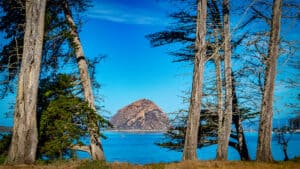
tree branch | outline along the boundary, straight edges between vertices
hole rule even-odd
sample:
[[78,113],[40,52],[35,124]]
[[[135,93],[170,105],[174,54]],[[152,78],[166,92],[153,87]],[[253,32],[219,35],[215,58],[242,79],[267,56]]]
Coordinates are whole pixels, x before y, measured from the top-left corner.
[[90,147],[85,145],[72,145],[71,144],[70,149],[74,150],[83,151],[88,153],[91,154],[90,149]]

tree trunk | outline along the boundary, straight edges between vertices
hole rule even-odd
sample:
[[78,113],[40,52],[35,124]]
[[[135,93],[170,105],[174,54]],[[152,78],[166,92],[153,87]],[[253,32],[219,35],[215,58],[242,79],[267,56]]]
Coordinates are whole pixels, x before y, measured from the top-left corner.
[[220,58],[215,58],[216,74],[217,88],[218,106],[218,111],[217,109],[218,115],[218,130],[217,147],[217,157],[218,157],[222,150],[219,148],[223,146],[221,145],[224,144],[225,137],[224,126],[224,117],[223,104],[222,83],[221,71]]
[[185,139],[183,154],[183,160],[196,160],[197,158],[198,133],[199,127],[200,115],[201,109],[202,87],[202,83],[204,67],[206,52],[206,43],[205,39],[206,35],[206,26],[207,4],[207,0],[199,0],[197,6],[197,23],[196,38],[195,47],[196,51],[195,55],[194,68],[193,76],[192,91],[189,110],[187,125],[187,129]]
[[[96,110],[94,103],[94,97],[92,91],[92,87],[91,80],[89,75],[87,63],[84,54],[77,30],[77,28],[72,16],[71,10],[70,10],[68,5],[65,1],[63,8],[67,23],[68,24],[70,29],[70,33],[72,37],[72,45],[74,45],[75,53],[79,70],[80,72],[80,77],[84,93],[85,100],[86,100],[90,107],[94,110]],[[93,160],[103,160],[105,159],[101,142],[100,140],[99,129],[98,125],[96,123],[92,123],[93,126],[88,129],[89,130],[90,138],[90,153],[91,155]]]
[[288,161],[289,159],[287,152],[287,145],[289,144],[285,143],[284,144],[283,146],[284,158],[285,156],[284,161]]
[[36,115],[37,94],[38,90],[38,85],[42,55],[42,51],[44,31],[44,22],[45,14],[46,0],[26,0],[26,25],[24,39],[24,44],[21,68],[19,76],[18,87],[14,117],[14,123],[12,140],[10,146],[6,163],[11,164],[31,164],[35,162],[38,139]]
[[280,27],[281,13],[281,6],[282,0],[273,0],[273,11],[270,36],[269,44],[268,57],[266,60],[265,79],[263,97],[262,96],[261,112],[259,128],[259,132],[257,150],[256,160],[261,161],[268,162],[273,161],[271,150],[272,126],[273,110],[273,106],[274,86],[276,74],[277,59],[279,50]]
[[234,74],[232,72],[232,88],[233,98],[232,102],[233,114],[232,120],[233,118],[233,123],[235,127],[237,135],[237,139],[238,143],[237,149],[239,153],[240,157],[242,161],[246,161],[250,160],[249,152],[248,150],[246,141],[242,124],[242,117],[238,104],[238,98],[237,98],[235,82]]
[[230,36],[229,15],[229,1],[227,0],[223,0],[223,10],[224,30],[224,59],[225,79],[225,85],[226,83],[225,90],[226,95],[225,104],[225,111],[223,119],[223,123],[222,127],[224,127],[224,133],[221,134],[225,136],[224,137],[218,145],[217,156],[217,160],[227,160],[228,153],[228,145],[231,132],[232,116],[232,77],[231,69],[232,71],[231,60],[231,47]]
[[234,115],[233,118],[233,123],[235,126],[237,134],[238,148],[237,146],[238,150],[238,151],[240,155],[240,157],[242,161],[246,161],[250,160],[249,154],[245,138],[243,128],[241,123],[241,119],[240,115]]

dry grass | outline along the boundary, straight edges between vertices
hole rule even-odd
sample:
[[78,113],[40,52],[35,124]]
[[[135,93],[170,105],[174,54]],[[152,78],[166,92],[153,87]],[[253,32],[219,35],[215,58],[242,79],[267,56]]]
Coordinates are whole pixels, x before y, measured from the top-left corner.
[[70,161],[66,162],[57,162],[49,164],[45,164],[27,165],[0,165],[0,169],[75,169],[83,162],[79,161]]
[[165,169],[300,169],[300,163],[294,162],[271,163],[265,163],[251,162],[231,161],[222,161],[224,162],[218,161],[186,161],[188,162],[174,163],[167,165]]
[[163,164],[165,163],[146,165],[134,165],[126,163],[108,163],[100,162],[78,161],[71,161],[67,162],[58,162],[50,164],[25,165],[5,166],[0,166],[0,169],[97,169],[155,169],[300,169],[300,162],[294,162],[292,161],[286,162],[264,163],[254,162],[228,161],[188,161],[177,163],[173,163]]

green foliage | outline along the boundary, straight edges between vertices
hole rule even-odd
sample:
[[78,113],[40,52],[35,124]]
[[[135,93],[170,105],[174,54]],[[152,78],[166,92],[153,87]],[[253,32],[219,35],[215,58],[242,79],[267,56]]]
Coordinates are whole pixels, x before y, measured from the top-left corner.
[[88,128],[91,128],[95,125],[106,126],[108,125],[108,121],[99,115],[92,109],[89,106],[80,96],[81,92],[78,81],[74,76],[64,74],[60,74],[52,79],[45,79],[41,80],[39,91],[39,102],[38,106],[39,120],[39,144],[38,153],[40,157],[46,157],[51,160],[59,158],[60,159],[67,157],[75,157],[75,153],[72,149],[72,145],[83,145],[81,139],[89,136]]
[[5,162],[6,156],[7,156],[9,147],[11,140],[12,135],[10,134],[0,134],[0,164],[3,164]]
[[4,164],[6,157],[7,156],[1,155],[0,156],[0,165],[3,164]]
[[[167,148],[171,150],[182,151],[183,149],[185,139],[186,127],[187,116],[188,110],[186,110],[182,109],[175,113],[176,115],[174,118],[173,124],[174,125],[170,126],[165,134],[165,138],[156,143],[159,146]],[[217,127],[218,121],[218,117],[216,113],[209,110],[202,110],[201,113],[199,129],[198,134],[198,148],[200,148],[212,145],[217,143],[218,131],[218,125]],[[250,109],[242,108],[240,109],[239,110],[239,116],[241,116],[243,121],[244,120],[248,120],[252,118],[255,118],[257,113],[252,113],[251,114]],[[236,131],[232,131],[231,138],[231,139],[236,140],[237,140],[237,136],[235,135]],[[236,118],[237,114],[235,112],[232,118]],[[237,147],[232,147],[235,148]]]
[[[23,42],[25,17],[25,8],[22,8],[26,0],[12,0],[8,1],[0,0],[0,9],[1,13],[0,18],[0,31],[5,32],[4,37],[4,41],[0,42],[2,49],[0,47],[0,72],[2,73],[0,81],[1,82],[0,89],[0,96],[3,97],[9,93],[13,93],[15,90],[15,83],[18,73],[19,68],[21,64],[21,58],[23,46]],[[6,42],[6,44],[3,43]]]
[[59,96],[59,97],[52,101],[50,103],[48,107],[42,114],[40,121],[40,127],[39,138],[41,145],[40,153],[45,155],[50,158],[55,158],[57,157],[62,158],[66,155],[71,155],[70,149],[69,149],[74,142],[77,143],[82,144],[80,141],[80,137],[83,137],[87,131],[84,127],[87,122],[86,113],[92,111],[87,104],[78,98],[74,97]]
[[[70,42],[71,37],[68,26],[66,22],[66,19],[63,13],[63,9],[64,3],[67,3],[75,18],[77,29],[80,32],[81,21],[80,14],[88,9],[91,6],[92,0],[52,0],[47,2],[45,21],[45,29],[43,47],[43,54],[41,77],[51,76],[57,72],[68,62],[72,61],[73,65],[77,63],[74,54],[74,47]],[[3,32],[5,40],[0,42],[0,72],[1,74],[0,97],[4,97],[10,93],[14,93],[16,89],[16,82],[22,59],[23,40],[25,29],[25,0],[0,0],[0,9],[1,13],[0,18],[0,32]]]
[[78,169],[110,169],[110,168],[106,163],[105,161],[94,160],[92,161],[86,161],[80,164],[77,168]]

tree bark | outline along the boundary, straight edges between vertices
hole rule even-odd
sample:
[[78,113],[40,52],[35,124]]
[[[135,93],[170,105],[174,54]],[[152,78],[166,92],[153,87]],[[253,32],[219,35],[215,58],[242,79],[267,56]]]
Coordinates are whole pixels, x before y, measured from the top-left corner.
[[246,161],[250,160],[249,154],[244,133],[241,121],[241,117],[238,115],[234,115],[233,118],[233,124],[234,124],[236,129],[237,135],[238,146],[237,149],[240,155],[240,157],[242,161]]
[[234,74],[232,72],[232,88],[233,98],[232,102],[233,114],[232,120],[235,127],[237,136],[238,146],[236,147],[242,161],[246,161],[250,160],[249,152],[248,150],[246,141],[242,124],[242,115],[239,108],[238,103],[238,98],[237,98],[235,82]]
[[193,76],[192,89],[190,104],[187,124],[187,128],[182,159],[185,160],[197,160],[197,156],[198,134],[200,117],[201,107],[202,89],[203,81],[202,83],[206,51],[206,39],[205,41],[206,33],[206,27],[207,5],[207,0],[198,0],[197,7],[197,19],[196,38],[195,47],[196,51],[195,56]]
[[275,81],[276,73],[277,60],[279,51],[280,26],[281,14],[281,8],[282,0],[273,0],[273,11],[270,36],[269,44],[268,57],[266,60],[265,79],[264,88],[261,107],[261,114],[260,118],[259,131],[256,160],[261,161],[268,162],[273,161],[271,150],[272,130],[273,107],[274,85]]
[[228,145],[231,132],[232,116],[232,74],[231,69],[232,71],[231,60],[231,47],[230,36],[229,15],[229,0],[223,0],[223,9],[224,31],[224,58],[225,80],[225,91],[226,95],[225,104],[225,110],[224,114],[222,127],[224,127],[224,133],[222,133],[223,137],[221,141],[218,145],[217,156],[217,160],[227,160],[228,154]]
[[236,131],[237,135],[238,145],[238,151],[240,155],[241,160],[246,161],[250,160],[249,152],[248,150],[246,141],[242,124],[242,117],[238,104],[237,96],[236,91],[234,75],[232,73],[232,88],[233,98],[232,102],[233,106],[233,123],[235,126]]
[[90,147],[89,146],[81,145],[74,145],[70,146],[70,149],[74,150],[83,151],[89,153],[90,153]]
[[217,157],[222,152],[218,152],[222,150],[219,148],[223,146],[220,145],[222,145],[225,139],[224,124],[224,117],[223,104],[222,83],[221,71],[220,58],[215,58],[216,74],[217,88],[218,106],[218,111],[217,109],[218,115],[218,130],[217,147]]
[[[87,63],[84,55],[83,48],[80,41],[76,25],[73,19],[71,11],[68,6],[67,2],[65,2],[63,8],[67,23],[68,24],[70,29],[70,33],[72,37],[72,45],[74,45],[75,53],[79,70],[80,72],[80,77],[84,93],[84,95],[85,99],[91,108],[96,111],[96,109],[94,103],[94,96],[93,96],[91,80],[89,75]],[[92,127],[89,127],[90,141],[90,153],[92,157],[93,160],[105,160],[105,159],[99,133],[99,128],[97,124],[92,122]]]
[[35,162],[38,139],[36,112],[38,85],[42,55],[43,40],[44,32],[44,20],[45,16],[46,0],[26,0],[26,25],[24,39],[24,43],[22,61],[18,84],[18,89],[14,117],[14,123],[12,139],[10,146],[6,163],[11,164],[31,164]]

